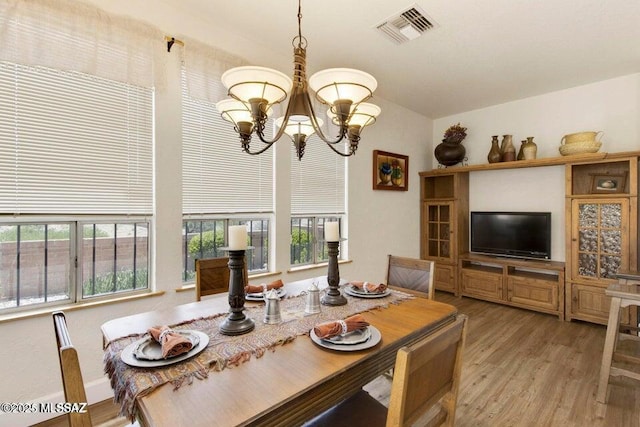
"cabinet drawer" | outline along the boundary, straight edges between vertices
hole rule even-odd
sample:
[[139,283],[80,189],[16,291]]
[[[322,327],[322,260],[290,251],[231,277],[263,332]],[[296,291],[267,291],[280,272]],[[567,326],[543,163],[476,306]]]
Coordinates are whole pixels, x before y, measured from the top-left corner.
[[502,294],[503,284],[502,274],[491,273],[483,271],[479,271],[470,269],[462,269],[461,278],[463,295],[474,296],[494,300],[503,300]]
[[507,300],[513,303],[520,304],[557,311],[559,306],[558,295],[558,286],[557,282],[552,282],[541,280],[514,276],[510,276],[507,281],[508,293]]

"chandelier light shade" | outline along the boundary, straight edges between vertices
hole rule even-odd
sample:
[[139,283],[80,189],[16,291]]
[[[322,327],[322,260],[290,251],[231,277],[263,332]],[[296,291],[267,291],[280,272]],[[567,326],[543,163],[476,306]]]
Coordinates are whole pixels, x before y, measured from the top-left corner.
[[[372,97],[377,87],[377,80],[367,72],[346,68],[335,68],[316,72],[307,82],[306,71],[306,41],[301,32],[301,5],[299,0],[298,11],[298,35],[293,39],[294,51],[294,65],[293,80],[277,70],[255,66],[246,66],[230,69],[222,75],[221,80],[231,98],[218,102],[216,107],[224,119],[234,124],[234,129],[239,135],[243,150],[250,154],[260,154],[270,148],[283,134],[287,134],[293,142],[298,159],[301,161],[308,137],[315,133],[336,153],[345,157],[353,155],[357,150],[361,132],[364,127],[373,124],[382,110],[375,105],[363,102]],[[328,117],[338,127],[338,134],[334,137],[327,136],[321,129],[324,121],[315,114],[310,95],[310,89],[318,101],[329,106]],[[284,116],[276,119],[277,132],[272,139],[265,135],[266,124],[272,111],[272,107],[289,98]],[[253,151],[250,146],[254,133],[264,145]],[[335,146],[346,139],[349,143],[347,151],[343,152]]]

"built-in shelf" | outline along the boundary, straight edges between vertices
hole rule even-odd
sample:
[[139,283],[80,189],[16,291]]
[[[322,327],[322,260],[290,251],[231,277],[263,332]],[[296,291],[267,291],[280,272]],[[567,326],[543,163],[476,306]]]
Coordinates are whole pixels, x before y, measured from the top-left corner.
[[638,150],[633,152],[609,153],[592,153],[546,158],[542,158],[531,160],[521,160],[506,162],[492,163],[461,166],[457,166],[435,169],[428,172],[431,174],[449,174],[453,172],[461,172],[490,170],[509,169],[564,165],[570,163],[591,162],[601,160],[640,155]]

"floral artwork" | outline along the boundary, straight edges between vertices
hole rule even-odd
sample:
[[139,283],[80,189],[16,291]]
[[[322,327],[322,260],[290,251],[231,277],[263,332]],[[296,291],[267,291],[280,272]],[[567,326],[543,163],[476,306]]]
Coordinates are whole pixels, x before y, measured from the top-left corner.
[[373,190],[385,190],[408,191],[408,156],[376,150],[373,151]]

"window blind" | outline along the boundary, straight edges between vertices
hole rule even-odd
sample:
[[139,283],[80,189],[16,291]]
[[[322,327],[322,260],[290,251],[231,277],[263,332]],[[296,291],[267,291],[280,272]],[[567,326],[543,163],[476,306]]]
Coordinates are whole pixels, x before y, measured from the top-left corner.
[[304,156],[301,161],[298,160],[294,149],[291,147],[291,211],[292,215],[342,214],[346,213],[345,203],[346,175],[346,158],[338,155],[316,136],[312,135],[307,143]]
[[150,214],[153,210],[152,177],[153,171],[153,90],[79,73],[0,62],[0,209],[1,213],[139,214]]
[[[190,96],[187,86],[187,70],[183,70],[182,97],[183,114],[182,125],[183,153],[183,214],[251,213],[272,212],[274,208],[273,195],[274,180],[273,175],[274,147],[262,154],[253,156],[242,151],[240,140],[231,123],[224,121],[213,103],[201,100],[202,96]],[[226,90],[218,79],[214,86],[208,89],[215,91],[220,99],[225,98]],[[191,72],[188,78],[192,81],[203,77]],[[262,144],[255,136],[252,145]],[[273,130],[267,128],[267,135]]]

